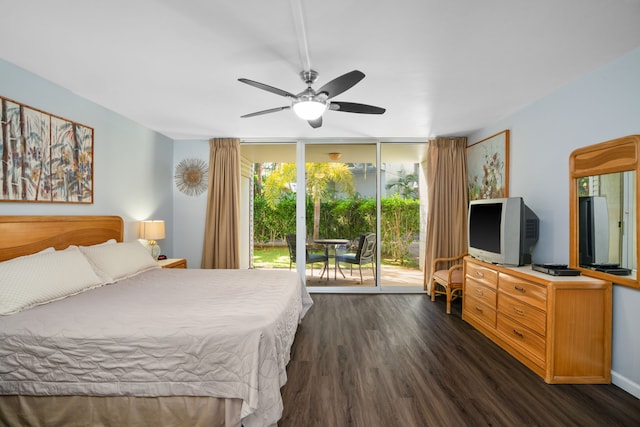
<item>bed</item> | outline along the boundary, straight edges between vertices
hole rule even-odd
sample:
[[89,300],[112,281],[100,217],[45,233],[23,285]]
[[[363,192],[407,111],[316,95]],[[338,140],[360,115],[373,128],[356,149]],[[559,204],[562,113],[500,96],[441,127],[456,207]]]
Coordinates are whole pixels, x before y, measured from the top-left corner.
[[286,381],[286,368],[297,326],[313,301],[295,272],[274,270],[227,270],[161,269],[138,242],[123,242],[123,219],[113,216],[0,216],[0,389],[0,425],[110,425],[275,426],[283,411],[280,389]]

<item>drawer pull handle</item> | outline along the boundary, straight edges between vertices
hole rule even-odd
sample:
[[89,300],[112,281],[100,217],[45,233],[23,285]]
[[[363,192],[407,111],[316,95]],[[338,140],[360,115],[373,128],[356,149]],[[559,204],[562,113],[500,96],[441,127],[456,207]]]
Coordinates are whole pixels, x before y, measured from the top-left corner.
[[522,333],[515,329],[513,329],[514,334],[520,338],[522,338],[525,336]]
[[526,292],[524,288],[521,287],[516,285],[515,287],[514,285],[515,290],[519,292],[524,294]]
[[481,289],[477,288],[475,289],[476,295],[480,296],[484,296],[484,291]]
[[515,307],[513,308],[516,314],[523,316],[525,314],[524,310],[521,309],[517,307]]
[[475,274],[476,276],[482,278],[484,277],[484,275],[481,271],[477,271],[476,269]]
[[483,309],[481,307],[477,306],[476,307],[476,311],[481,312],[479,313],[483,313]]

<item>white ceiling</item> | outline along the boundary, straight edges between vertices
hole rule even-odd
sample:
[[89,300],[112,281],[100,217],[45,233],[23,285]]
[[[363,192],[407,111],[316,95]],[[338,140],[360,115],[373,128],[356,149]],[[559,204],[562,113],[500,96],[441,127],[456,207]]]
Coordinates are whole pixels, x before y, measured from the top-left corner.
[[[465,134],[489,125],[640,45],[640,0],[316,0],[19,0],[0,0],[0,57],[174,139],[196,139],[223,136],[246,138],[381,138],[398,139]],[[285,98],[238,82],[240,76],[296,93],[305,87],[298,74],[305,67],[307,46],[310,66],[321,74],[315,88],[355,68],[367,74],[365,79],[333,100],[371,104],[388,109],[383,116],[327,111],[321,128],[313,129],[289,110],[241,120],[243,114],[289,104]]]

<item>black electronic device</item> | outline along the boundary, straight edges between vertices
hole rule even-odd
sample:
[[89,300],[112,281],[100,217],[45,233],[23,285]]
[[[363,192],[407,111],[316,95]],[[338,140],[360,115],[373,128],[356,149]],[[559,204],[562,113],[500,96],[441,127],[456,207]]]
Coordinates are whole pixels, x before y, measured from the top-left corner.
[[539,219],[526,205],[522,197],[509,197],[505,198],[485,199],[471,201],[469,206],[468,221],[468,255],[485,262],[504,265],[517,266],[531,264],[531,252],[538,239],[539,231]]
[[622,267],[618,264],[614,263],[599,263],[597,264],[591,264],[581,265],[581,267],[590,269],[596,271],[615,275],[622,276],[628,276],[632,274],[632,270],[627,268]]
[[632,271],[631,269],[623,268],[596,268],[596,271],[604,272],[610,274],[621,276],[627,276],[631,275]]
[[532,264],[532,269],[537,271],[556,276],[576,276],[580,275],[580,271],[575,269],[570,268],[565,264],[560,264],[547,263],[543,264]]
[[542,264],[535,264],[538,265],[543,266],[543,267],[551,269],[565,269],[569,266],[566,264],[560,264],[548,263],[544,263]]

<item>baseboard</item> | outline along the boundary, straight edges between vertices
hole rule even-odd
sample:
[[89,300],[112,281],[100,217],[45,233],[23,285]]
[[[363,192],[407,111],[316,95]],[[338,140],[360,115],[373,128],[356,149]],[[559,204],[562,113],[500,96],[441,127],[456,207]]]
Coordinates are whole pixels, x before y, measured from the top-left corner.
[[621,388],[637,398],[640,399],[640,384],[636,383],[625,377],[619,374],[614,371],[611,372],[612,379],[612,383],[617,386]]

